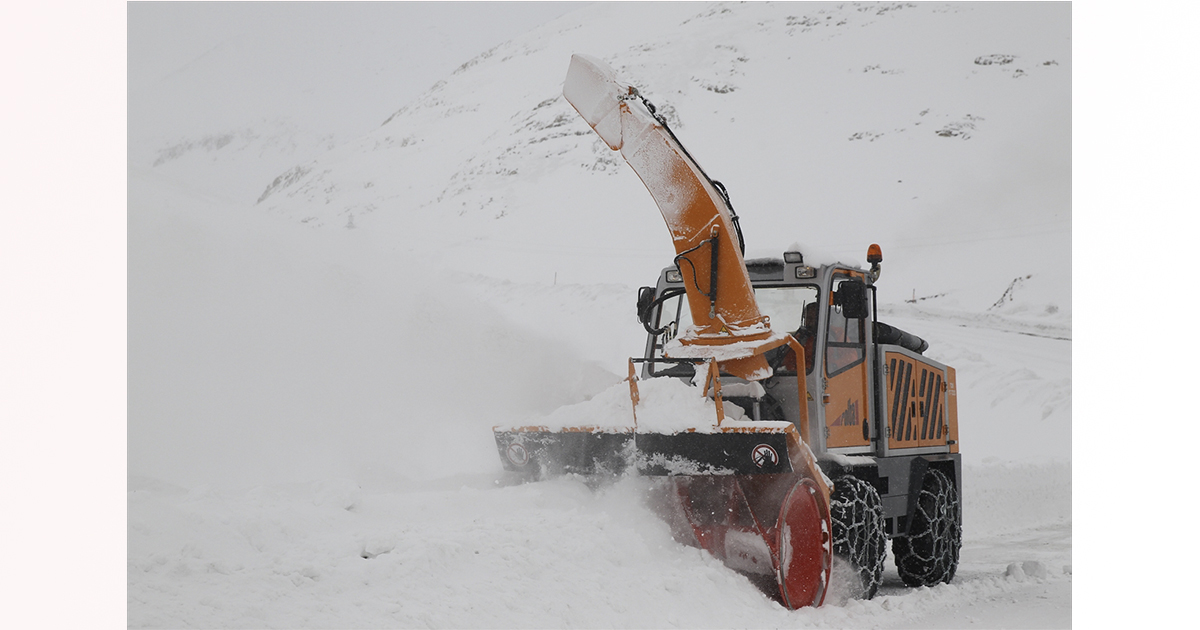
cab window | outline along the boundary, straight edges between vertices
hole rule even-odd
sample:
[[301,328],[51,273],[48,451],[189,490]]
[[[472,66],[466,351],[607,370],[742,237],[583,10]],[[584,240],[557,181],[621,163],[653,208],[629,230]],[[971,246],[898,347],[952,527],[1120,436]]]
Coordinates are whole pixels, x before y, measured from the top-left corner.
[[[848,319],[843,315],[841,307],[830,304],[829,309],[829,322],[826,341],[826,372],[829,377],[848,369],[863,361],[865,357],[865,337],[862,319]],[[835,277],[834,284],[838,282],[841,278]]]
[[[805,347],[807,371],[811,373],[815,346],[818,314],[817,307],[819,292],[815,285],[761,287],[753,289],[760,313],[769,317],[772,329],[793,334]],[[692,323],[686,295],[682,294],[667,300],[662,304],[655,327],[666,327],[665,331],[654,339],[653,357],[663,357],[662,349],[665,344],[689,328]],[[656,376],[679,376],[693,373],[692,365],[686,364],[652,363],[651,372]],[[795,370],[794,357],[784,369]]]
[[[755,294],[761,313],[770,317],[771,326],[773,330],[790,333],[803,346],[805,353],[805,371],[810,374],[813,370],[818,328],[818,304],[819,292],[816,286],[804,285],[789,287],[763,287],[755,289]],[[780,368],[788,372],[796,370],[796,358],[790,350],[780,350],[786,355]]]

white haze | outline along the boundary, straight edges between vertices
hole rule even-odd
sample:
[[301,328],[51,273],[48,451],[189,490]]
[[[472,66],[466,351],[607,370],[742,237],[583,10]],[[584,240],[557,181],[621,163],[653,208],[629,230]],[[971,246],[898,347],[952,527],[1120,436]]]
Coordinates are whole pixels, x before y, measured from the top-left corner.
[[[198,625],[531,627],[538,626],[921,625],[967,622],[946,606],[1008,595],[1022,604],[985,613],[984,626],[1010,625],[1028,615],[1052,627],[1071,625],[1071,13],[1067,5],[585,4],[447,66],[424,90],[404,98],[377,86],[404,78],[387,16],[364,16],[356,11],[404,11],[390,5],[317,6],[276,19],[254,19],[171,73],[142,66],[147,78],[131,79],[129,170],[129,625],[142,627]],[[883,319],[930,339],[929,355],[959,368],[968,539],[957,583],[927,592],[904,589],[890,568],[880,599],[788,614],[730,571],[664,538],[663,525],[640,503],[641,481],[631,480],[590,496],[575,479],[507,489],[490,431],[492,425],[528,422],[608,389],[645,341],[631,307],[638,285],[650,283],[672,254],[662,220],[635,174],[599,141],[560,96],[565,67],[575,51],[604,57],[660,107],[702,166],[729,188],[752,255],[775,255],[797,241],[811,260],[860,260],[872,241],[885,250],[880,294]],[[1039,489],[1039,500],[1000,491],[1014,485]],[[561,584],[568,573],[593,581]]]
[[[130,100],[130,471],[185,483],[254,484],[283,479],[317,479],[367,468],[415,478],[494,469],[488,429],[500,417],[537,415],[594,393],[621,374],[623,358],[640,347],[642,334],[629,313],[634,287],[649,282],[670,255],[664,227],[636,175],[600,144],[560,96],[565,63],[576,50],[608,57],[675,119],[678,132],[709,173],[725,182],[740,213],[751,253],[776,254],[798,239],[811,258],[860,260],[867,244],[879,241],[886,255],[881,297],[885,305],[916,297],[927,311],[1017,318],[1015,325],[1069,337],[1070,316],[1070,44],[1065,11],[1043,6],[1037,18],[997,6],[794,8],[788,6],[588,5],[484,52],[402,107],[378,91],[374,127],[348,109],[330,111],[359,121],[363,134],[340,142],[317,138],[296,87],[315,84],[313,77],[277,94],[232,80],[242,76],[291,77],[292,30],[315,29],[335,41],[332,15],[355,16],[355,10],[292,16],[297,28],[277,31],[279,21],[250,21],[238,34],[145,88],[148,97]],[[334,69],[386,58],[392,40],[365,35],[344,51],[330,44],[307,54]],[[1054,426],[1069,454],[1069,403]],[[1013,54],[1008,65],[978,65],[977,57]],[[438,466],[450,444],[458,454],[453,467]],[[1019,300],[1000,302],[1013,283]]]
[[[1110,291],[1100,266],[1168,255],[1181,235],[1154,221],[1156,208],[1184,206],[1163,193],[1186,176],[1187,159],[1160,166],[1156,142],[1189,134],[1174,123],[1195,101],[1169,91],[1186,72],[1186,32],[1145,40],[1143,33],[1193,22],[1187,10],[1136,10],[1097,29],[1095,14],[1074,3],[1072,37],[1092,54],[1083,73],[1070,63],[1073,44],[1051,51],[1063,76],[1087,76],[1086,103],[1070,81],[1031,91],[1051,102],[949,90],[935,48],[952,38],[959,57],[1008,52],[1036,65],[1061,31],[1040,19],[980,20],[983,31],[929,32],[931,12],[965,5],[900,6],[861,34],[901,16],[914,38],[825,36],[790,68],[777,38],[750,15],[762,5],[587,5],[521,38],[518,33],[543,21],[528,12],[495,40],[442,22],[460,4],[423,7],[434,19],[408,30],[381,20],[339,37],[339,21],[284,17],[313,44],[290,40],[263,14],[241,21],[186,11],[253,11],[252,5],[134,4],[129,10],[128,180],[100,146],[124,148],[123,128],[108,126],[124,102],[121,15],[77,7],[5,8],[4,49],[16,79],[11,95],[55,93],[53,100],[10,98],[18,139],[5,150],[18,208],[2,254],[16,286],[10,383],[5,461],[21,570],[10,571],[17,616],[30,626],[96,623],[94,612],[124,596],[114,626],[636,626],[1043,627],[1071,622],[1071,504],[1089,506],[1079,536],[1105,553],[1081,557],[1080,594],[1112,590],[1107,576],[1159,573],[1114,552],[1110,499],[1152,494],[1139,471],[1113,471],[1109,400],[1111,379],[1073,399],[1071,354],[1040,338],[1078,329],[1096,344],[1117,329],[1110,312],[1071,313],[1075,290]],[[954,584],[918,592],[895,586],[871,602],[784,614],[723,568],[672,544],[627,485],[596,496],[572,482],[492,489],[499,465],[488,427],[537,414],[605,387],[643,340],[631,313],[633,291],[667,261],[665,233],[646,192],[622,163],[603,176],[564,170],[552,154],[519,153],[514,181],[479,169],[518,145],[517,127],[542,99],[555,97],[571,51],[609,58],[658,104],[674,106],[681,138],[709,172],[729,185],[753,254],[771,255],[799,239],[807,251],[860,260],[869,241],[884,244],[885,318],[930,338],[931,355],[960,368],[968,481],[964,564]],[[105,438],[125,382],[106,379],[125,333],[100,295],[119,293],[126,275],[106,256],[128,236],[128,525],[103,510],[114,499],[105,462],[123,449]],[[1167,621],[1183,581],[1124,582],[1125,601],[1076,607],[1074,620]],[[337,171],[341,189],[325,213],[314,195],[274,207],[254,203],[277,175],[315,159]],[[399,128],[426,133],[454,153],[426,163],[372,160],[362,148]],[[356,230],[345,230],[350,205],[373,200],[347,186],[358,172],[403,200],[410,185],[415,212],[399,204],[355,215]],[[379,124],[401,108],[427,102],[440,78],[458,92],[439,110],[381,134]],[[730,71],[713,58],[724,44],[738,46],[751,63],[724,94],[703,89]],[[913,125],[936,112],[944,123],[976,123],[968,140],[915,135]],[[92,211],[123,192],[113,181],[128,182],[128,226]],[[477,54],[514,37],[520,54],[477,60],[474,73],[450,74]],[[1082,162],[1108,175],[1073,199],[1068,179]],[[1006,430],[1015,419],[1031,429],[1053,423],[1059,437],[1032,444]],[[1089,269],[1072,287],[1070,235],[1076,220],[1089,222],[1073,248]],[[791,4],[766,22],[774,25],[838,5]],[[396,51],[419,34],[433,34],[418,65]],[[1072,438],[1086,461],[1082,492],[1072,497]],[[1010,568],[1032,559],[1045,563],[1049,577],[1023,581]],[[682,28],[707,14],[709,41],[688,40]],[[1025,276],[1018,299],[988,310],[1012,282]],[[1131,372],[1121,378],[1129,392],[1159,388]],[[1083,407],[1089,430],[1071,437],[1069,418]],[[573,592],[560,575],[607,580]],[[605,155],[582,145],[568,154],[598,165]],[[1147,417],[1179,417],[1150,399]],[[1068,135],[1085,112],[1091,137]],[[1153,93],[1154,115],[1131,115]],[[1172,502],[1158,502],[1170,519],[1184,520]],[[152,10],[175,29],[155,33]],[[880,89],[879,80],[904,79],[900,90]],[[478,549],[494,552],[483,565],[469,562]],[[363,553],[398,563],[364,565]],[[838,223],[811,213],[834,207]],[[1087,214],[1070,213],[1086,193]],[[472,106],[482,117],[458,125]],[[451,189],[453,175],[473,186]]]

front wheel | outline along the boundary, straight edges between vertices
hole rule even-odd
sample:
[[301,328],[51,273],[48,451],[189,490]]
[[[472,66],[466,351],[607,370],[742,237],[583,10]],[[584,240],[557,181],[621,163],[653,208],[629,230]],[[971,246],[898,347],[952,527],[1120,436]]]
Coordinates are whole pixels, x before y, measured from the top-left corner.
[[833,531],[833,552],[839,560],[847,565],[847,595],[852,598],[869,599],[875,595],[881,583],[886,553],[886,538],[882,502],[876,489],[866,481],[849,475],[835,479],[830,508]]
[[911,516],[907,535],[894,537],[893,542],[893,551],[899,575],[907,586],[932,586],[942,582],[949,583],[956,572],[961,544],[961,519],[959,497],[954,483],[942,472],[933,469],[926,471],[918,500],[916,512]]

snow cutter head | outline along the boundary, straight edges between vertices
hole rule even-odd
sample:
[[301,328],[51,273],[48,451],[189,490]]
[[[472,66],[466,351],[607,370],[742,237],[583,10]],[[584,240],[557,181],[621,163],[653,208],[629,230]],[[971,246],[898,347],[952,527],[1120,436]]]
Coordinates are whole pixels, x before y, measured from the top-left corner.
[[[707,365],[703,385],[693,387],[669,376],[639,382],[631,358],[627,383],[629,405],[603,406],[624,396],[616,387],[577,407],[596,407],[623,418],[602,425],[494,427],[496,442],[505,469],[530,477],[564,474],[592,475],[634,473],[662,478],[663,498],[673,512],[682,516],[675,525],[680,540],[704,548],[736,570],[775,578],[781,602],[792,608],[822,604],[829,581],[832,562],[829,483],[818,469],[814,455],[793,422],[757,421],[726,417],[716,360],[690,361]],[[686,403],[702,397],[711,417],[690,427],[677,426],[678,418],[694,411],[695,405],[681,405],[677,415],[662,403],[674,391],[686,392],[693,400],[676,397],[672,400]],[[804,348],[789,336],[793,351],[803,360]],[[806,398],[804,378],[797,376],[798,396]],[[646,398],[659,397],[658,405],[645,405]],[[589,417],[588,409],[576,409],[579,416]]]

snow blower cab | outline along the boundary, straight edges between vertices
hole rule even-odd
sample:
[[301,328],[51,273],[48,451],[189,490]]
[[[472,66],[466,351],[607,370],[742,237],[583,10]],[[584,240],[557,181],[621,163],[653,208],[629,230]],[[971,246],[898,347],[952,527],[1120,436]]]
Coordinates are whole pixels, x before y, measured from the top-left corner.
[[836,557],[850,568],[860,595],[870,598],[880,582],[886,537],[893,536],[898,566],[906,582],[928,584],[949,580],[957,563],[959,468],[953,370],[922,357],[923,341],[876,322],[873,286],[882,257],[873,245],[869,272],[843,265],[807,266],[799,252],[787,252],[781,259],[745,260],[741,232],[724,186],[707,176],[647,99],[597,58],[574,55],[564,85],[564,96],[610,148],[620,153],[645,184],[663,216],[675,248],[674,263],[660,274],[657,286],[640,289],[636,309],[649,335],[644,355],[629,359],[627,383],[578,405],[562,408],[531,426],[495,426],[496,443],[505,469],[532,477],[566,473],[589,475],[634,472],[659,478],[660,501],[679,541],[703,548],[765,587],[790,609],[824,603]]

